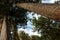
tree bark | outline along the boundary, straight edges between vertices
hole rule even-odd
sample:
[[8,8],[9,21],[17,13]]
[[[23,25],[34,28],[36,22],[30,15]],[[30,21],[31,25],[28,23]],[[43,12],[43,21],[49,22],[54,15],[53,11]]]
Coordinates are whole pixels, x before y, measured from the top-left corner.
[[7,40],[7,27],[6,22],[6,18],[4,16],[2,27],[1,31],[0,40]]
[[21,7],[30,11],[36,12],[36,13],[40,14],[49,18],[56,19],[54,20],[60,21],[60,5],[56,4],[45,4],[33,3],[17,3],[17,6],[20,7]]

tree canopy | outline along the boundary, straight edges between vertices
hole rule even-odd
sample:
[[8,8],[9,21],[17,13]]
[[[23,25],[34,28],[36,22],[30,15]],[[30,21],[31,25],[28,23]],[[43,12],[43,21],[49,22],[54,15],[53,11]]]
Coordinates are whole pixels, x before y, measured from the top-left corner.
[[60,35],[60,22],[58,22],[54,20],[53,20],[42,16],[38,18],[38,21],[35,17],[32,22],[34,23],[32,24],[36,27],[34,27],[36,32],[36,29],[40,34],[41,32],[42,37],[41,35],[42,40],[59,40],[60,38],[59,39]]

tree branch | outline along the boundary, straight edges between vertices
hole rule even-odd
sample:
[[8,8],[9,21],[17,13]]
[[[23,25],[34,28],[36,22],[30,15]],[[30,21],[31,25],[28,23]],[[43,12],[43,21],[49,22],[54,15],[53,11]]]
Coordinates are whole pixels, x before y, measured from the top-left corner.
[[20,7],[21,7],[30,11],[36,12],[36,13],[40,14],[49,18],[56,19],[54,20],[60,21],[60,5],[54,4],[45,4],[33,3],[17,3],[17,6]]

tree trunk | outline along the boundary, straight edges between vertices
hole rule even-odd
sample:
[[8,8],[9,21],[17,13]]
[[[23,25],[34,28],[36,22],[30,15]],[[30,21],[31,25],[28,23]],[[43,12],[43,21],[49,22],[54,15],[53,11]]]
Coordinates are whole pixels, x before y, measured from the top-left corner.
[[2,27],[1,31],[0,40],[7,40],[7,27],[6,22],[6,18],[4,16]]
[[33,3],[17,3],[18,8],[19,7],[23,7],[23,8],[28,10],[31,11],[35,12],[42,15],[47,17],[50,18],[54,19],[58,21],[60,21],[60,5],[56,4],[45,4]]

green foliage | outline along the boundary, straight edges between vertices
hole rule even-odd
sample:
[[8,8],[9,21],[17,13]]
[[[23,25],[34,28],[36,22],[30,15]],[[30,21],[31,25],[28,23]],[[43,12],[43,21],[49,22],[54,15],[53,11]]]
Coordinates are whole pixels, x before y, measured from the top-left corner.
[[[40,34],[41,32],[42,37],[40,38],[43,40],[59,40],[60,38],[59,39],[60,36],[60,28],[59,30],[60,26],[60,22],[58,22],[54,20],[47,18],[40,16],[42,17],[39,17],[38,21],[35,17],[32,21],[34,26],[35,26],[35,30],[37,30]],[[59,36],[57,36],[58,34]]]
[[40,40],[42,39],[38,36],[34,35],[30,36],[32,37],[32,40]]
[[23,31],[22,30],[19,34],[20,38],[23,40],[30,40],[30,36]]

